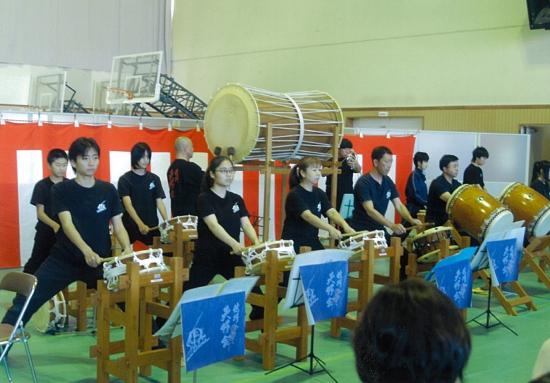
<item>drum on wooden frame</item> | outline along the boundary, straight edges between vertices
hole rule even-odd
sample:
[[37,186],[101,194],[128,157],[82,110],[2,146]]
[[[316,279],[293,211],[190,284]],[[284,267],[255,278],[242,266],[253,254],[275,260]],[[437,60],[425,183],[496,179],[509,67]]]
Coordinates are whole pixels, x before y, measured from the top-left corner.
[[343,115],[337,102],[328,94],[320,91],[310,91],[286,93],[280,93],[237,84],[228,84],[217,91],[210,102],[205,115],[204,125],[205,137],[209,148],[213,153],[219,147],[222,154],[228,154],[228,148],[234,148],[233,161],[238,162],[245,160],[264,160],[266,156],[266,146],[267,124],[270,123],[272,127],[272,159],[285,160],[310,156],[330,159],[332,145],[336,133],[336,145],[340,144],[343,132]]
[[542,195],[535,190],[521,183],[516,182],[508,185],[503,191],[500,197],[501,202],[512,211],[516,220],[524,220],[529,235],[537,237],[543,236],[550,232],[550,202]]
[[[424,231],[415,235],[415,236],[411,238],[408,250],[416,254],[418,263],[432,263],[437,261],[439,256],[441,242],[446,239],[451,240],[451,233],[452,229],[449,227],[439,226]],[[458,245],[450,245],[449,249],[454,250],[458,249]]]
[[458,229],[462,230],[479,241],[482,241],[488,233],[503,231],[509,229],[512,225],[514,218],[512,212],[503,206],[501,202],[476,185],[462,185],[454,191],[447,203],[446,208],[449,218]]
[[294,242],[291,240],[280,240],[278,241],[273,241],[247,247],[242,250],[238,253],[241,257],[245,266],[246,273],[248,274],[257,275],[261,273],[261,268],[267,259],[267,251],[275,251],[279,260],[287,259],[293,262],[296,255],[294,248]]

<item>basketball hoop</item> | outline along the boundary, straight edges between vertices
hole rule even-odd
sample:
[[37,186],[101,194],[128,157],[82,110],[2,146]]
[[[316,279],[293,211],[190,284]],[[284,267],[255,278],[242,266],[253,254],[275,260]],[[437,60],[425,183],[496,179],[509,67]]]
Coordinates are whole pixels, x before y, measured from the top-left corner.
[[107,99],[111,100],[132,100],[134,97],[134,92],[130,90],[121,88],[113,87],[106,87],[107,93]]

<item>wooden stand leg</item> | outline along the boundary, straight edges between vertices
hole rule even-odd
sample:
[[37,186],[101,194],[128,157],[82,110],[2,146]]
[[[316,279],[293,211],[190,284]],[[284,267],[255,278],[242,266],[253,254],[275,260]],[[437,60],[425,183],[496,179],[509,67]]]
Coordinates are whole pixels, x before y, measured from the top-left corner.
[[[530,296],[526,292],[518,281],[509,283],[517,294],[519,297],[512,299],[508,299],[500,287],[492,285],[491,289],[497,298],[499,302],[505,310],[509,315],[517,316],[517,312],[514,307],[520,305],[525,305],[528,309],[533,311],[537,310],[537,309]],[[490,278],[488,270],[482,270],[477,273],[486,283]]]

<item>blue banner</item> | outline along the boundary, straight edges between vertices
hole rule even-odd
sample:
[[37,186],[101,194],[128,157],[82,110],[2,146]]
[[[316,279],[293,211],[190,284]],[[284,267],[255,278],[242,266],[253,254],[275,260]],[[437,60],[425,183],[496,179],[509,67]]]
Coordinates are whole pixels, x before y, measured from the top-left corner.
[[245,292],[226,294],[200,300],[181,303],[182,337],[187,371],[192,371],[201,367],[245,353],[244,343],[245,305]]
[[347,303],[348,281],[348,262],[342,261],[324,263],[300,266],[300,275],[305,297],[306,310],[309,324],[313,325],[318,321],[345,316]]
[[471,306],[472,292],[472,274],[471,261],[473,250],[468,248],[457,254],[446,258],[437,263],[433,270],[435,277],[437,287],[446,295],[450,298],[459,309],[467,308]]
[[498,286],[502,283],[508,282],[517,281],[519,273],[520,255],[522,254],[516,250],[516,239],[508,239],[504,240],[487,242],[487,246],[491,270],[491,274],[493,279],[493,285]]

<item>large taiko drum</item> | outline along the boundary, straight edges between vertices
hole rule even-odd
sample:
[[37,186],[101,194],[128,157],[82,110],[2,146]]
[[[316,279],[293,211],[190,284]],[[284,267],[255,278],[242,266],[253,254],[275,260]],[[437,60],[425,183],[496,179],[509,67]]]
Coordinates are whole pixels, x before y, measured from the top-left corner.
[[447,202],[446,209],[450,219],[457,228],[465,232],[480,241],[482,241],[488,233],[503,231],[509,229],[512,225],[514,218],[512,212],[503,206],[498,200],[476,185],[462,185],[454,191],[450,198]]
[[499,200],[512,211],[516,220],[524,220],[529,235],[538,237],[543,236],[550,232],[550,202],[542,195],[535,190],[523,184],[515,182],[509,185],[504,189]]
[[333,98],[324,92],[312,91],[281,93],[235,84],[228,84],[218,90],[209,103],[205,116],[204,125],[205,136],[209,149],[214,153],[218,147],[222,154],[228,154],[228,148],[234,148],[233,159],[236,163],[245,160],[263,160],[266,156],[267,123],[272,123],[272,159],[285,160],[311,156],[326,159],[331,158],[331,149],[335,133],[337,146],[341,141],[343,129],[343,115],[339,106]]

